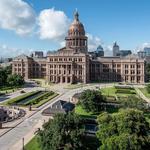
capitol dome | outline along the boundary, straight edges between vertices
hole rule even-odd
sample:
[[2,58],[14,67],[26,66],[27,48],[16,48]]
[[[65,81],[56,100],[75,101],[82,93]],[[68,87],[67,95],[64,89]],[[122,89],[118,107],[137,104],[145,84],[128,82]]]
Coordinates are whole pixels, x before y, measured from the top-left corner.
[[74,20],[70,26],[68,31],[68,35],[71,36],[82,36],[83,35],[84,37],[85,33],[84,26],[83,25],[79,20],[79,15],[77,11],[74,13]]
[[85,32],[83,24],[79,21],[79,15],[77,11],[74,14],[74,19],[72,23],[69,28],[67,37],[65,38],[66,42],[66,48],[70,49],[70,48],[74,50],[77,54],[77,52],[83,53],[87,53],[87,48],[88,50],[87,45],[88,45],[87,43],[87,39],[88,39],[86,35],[85,37]]

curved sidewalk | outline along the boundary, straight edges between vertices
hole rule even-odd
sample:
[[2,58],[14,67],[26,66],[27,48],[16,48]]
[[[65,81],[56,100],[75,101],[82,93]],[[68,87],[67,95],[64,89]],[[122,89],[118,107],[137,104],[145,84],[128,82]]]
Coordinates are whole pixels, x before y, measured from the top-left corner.
[[135,89],[138,95],[144,100],[148,103],[150,104],[150,99],[145,96],[139,89],[135,87]]

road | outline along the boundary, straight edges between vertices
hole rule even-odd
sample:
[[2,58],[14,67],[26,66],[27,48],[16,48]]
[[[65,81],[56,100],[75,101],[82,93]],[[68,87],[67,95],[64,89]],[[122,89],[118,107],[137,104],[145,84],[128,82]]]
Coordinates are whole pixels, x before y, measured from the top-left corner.
[[30,141],[34,135],[34,132],[40,127],[41,127],[44,121],[49,119],[41,115],[41,113],[45,108],[49,107],[55,102],[61,99],[64,100],[69,101],[72,96],[76,93],[81,92],[86,89],[94,89],[98,86],[100,87],[113,86],[110,84],[108,85],[104,84],[98,85],[100,84],[95,84],[93,85],[88,85],[84,87],[76,89],[71,90],[67,89],[64,89],[64,90],[58,86],[58,90],[60,94],[60,96],[55,98],[51,101],[40,107],[38,111],[35,114],[28,118],[23,118],[22,124],[21,122],[17,127],[16,127],[11,130],[7,133],[1,137],[0,138],[0,150],[21,150],[22,148],[22,139],[24,138],[25,145],[28,141]]

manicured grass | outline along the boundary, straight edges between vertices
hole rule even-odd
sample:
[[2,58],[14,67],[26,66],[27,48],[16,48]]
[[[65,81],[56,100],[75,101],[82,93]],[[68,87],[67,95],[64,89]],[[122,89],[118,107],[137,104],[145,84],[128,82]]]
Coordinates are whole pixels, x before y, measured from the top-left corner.
[[140,91],[148,98],[150,98],[150,93],[148,93],[147,88],[146,90],[146,86],[145,88],[139,88]]
[[51,100],[57,96],[59,95],[56,93],[52,94],[54,95],[49,96],[49,97],[42,100],[37,103],[38,104],[33,105],[33,107],[39,107],[46,103],[47,102]]
[[30,92],[22,95],[9,100],[9,101],[2,103],[5,105],[9,105],[16,104],[21,101],[31,96],[35,95],[41,91],[32,91],[34,92]]
[[38,144],[37,136],[36,136],[28,143],[27,144],[25,147],[25,150],[42,150],[40,147],[39,142]]
[[108,96],[112,96],[117,97],[115,96],[120,97],[127,97],[131,95],[135,95],[136,93],[135,89],[125,88],[127,89],[123,88],[117,88],[113,87],[109,87],[107,88],[102,88],[101,91],[103,95]]
[[85,117],[92,118],[96,118],[98,114],[94,114],[91,112],[86,112],[80,105],[76,105],[75,109],[75,113],[81,116],[87,118]]
[[116,88],[114,87],[110,87],[106,88],[101,88],[101,91],[104,96],[116,96],[116,92],[115,94],[116,90]]
[[20,89],[21,87],[22,86],[18,87],[14,87],[7,86],[3,87],[0,87],[0,92],[5,94],[14,92]]
[[[58,94],[51,91],[44,92],[43,94],[37,96],[35,95],[40,93],[39,92],[43,93],[40,91],[32,91],[34,92],[27,93],[23,95],[17,97],[9,100],[9,101],[2,103],[5,105],[10,105],[17,104],[23,106],[27,106],[31,104],[33,107],[39,107],[47,102],[51,100],[55,97],[59,95]],[[21,104],[18,103],[24,101],[22,100],[27,100],[25,99],[29,99],[29,100]],[[32,97],[35,96],[34,98]],[[31,100],[30,98],[31,96]]]
[[66,86],[65,89],[75,89],[80,88],[85,86],[85,84],[70,84]]
[[39,94],[41,95],[34,97],[36,98],[33,98],[24,103],[24,105],[34,105],[38,103],[40,102],[38,101],[43,101],[41,100],[45,99],[54,94],[54,92],[50,91],[51,92],[48,91],[44,91],[46,92],[42,92],[42,94]]

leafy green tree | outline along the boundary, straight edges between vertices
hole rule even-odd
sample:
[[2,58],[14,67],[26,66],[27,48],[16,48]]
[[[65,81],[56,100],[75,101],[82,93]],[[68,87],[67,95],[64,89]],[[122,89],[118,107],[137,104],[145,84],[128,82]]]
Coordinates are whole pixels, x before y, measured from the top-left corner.
[[150,84],[147,84],[146,89],[149,94],[150,92]]
[[22,76],[21,75],[13,74],[14,75],[9,75],[7,79],[8,86],[9,85],[13,87],[14,86],[19,86],[24,84],[24,80]]
[[82,149],[83,145],[82,144],[82,138],[84,131],[84,129],[80,117],[73,113],[70,113],[66,114],[58,114],[53,118],[55,119],[51,120],[43,125],[43,130],[39,131],[38,136],[39,134],[39,139],[42,150],[60,150],[58,149],[67,150],[78,150]]
[[146,81],[149,82],[150,82],[150,63],[147,63],[145,67],[146,77]]
[[8,66],[4,68],[0,68],[0,86],[4,86],[7,85],[7,81],[8,75],[10,75],[12,71],[11,68],[12,70],[12,66]]
[[101,143],[100,149],[103,150],[141,150],[148,149],[150,145],[150,126],[148,122],[146,120],[142,111],[137,110],[133,109],[121,109],[118,113],[112,114],[104,113],[98,116],[98,120],[97,120],[99,125],[99,129],[97,133],[97,136]]
[[106,102],[105,99],[105,98],[101,93],[100,91],[95,90],[91,90],[87,89],[89,90],[85,90],[81,95],[79,99],[79,103],[82,107],[84,109],[88,112],[92,112],[95,113],[101,111],[99,110],[103,110],[103,106],[101,104],[105,102]]
[[138,98],[139,97],[136,97],[132,95],[128,96],[128,98],[120,98],[119,100],[125,109],[126,108],[136,108],[142,110],[146,109],[146,106],[143,100]]
[[0,86],[2,86],[6,85],[7,81],[7,75],[4,69],[2,68],[0,68]]

